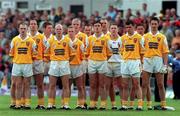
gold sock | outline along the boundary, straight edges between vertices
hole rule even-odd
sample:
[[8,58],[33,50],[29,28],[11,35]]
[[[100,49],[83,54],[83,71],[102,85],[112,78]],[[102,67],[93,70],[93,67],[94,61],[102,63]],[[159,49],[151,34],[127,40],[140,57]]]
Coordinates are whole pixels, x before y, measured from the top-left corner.
[[40,105],[44,106],[44,98],[38,98],[38,105]]
[[161,107],[165,107],[166,105],[166,101],[161,101]]
[[115,101],[111,101],[112,107],[116,106],[116,102]]
[[67,105],[68,107],[69,103],[69,98],[64,98],[64,105]]
[[134,101],[130,101],[129,105],[130,107],[134,107]]
[[79,98],[77,100],[77,106],[80,106],[81,103],[79,102],[81,102]]
[[90,101],[90,107],[95,107],[95,101]]
[[11,98],[11,105],[15,105],[16,103],[16,99],[15,98]]
[[23,98],[21,98],[21,105],[25,105],[25,99]]
[[152,105],[152,101],[147,101],[147,107],[151,107]]
[[30,99],[25,99],[25,106],[29,106],[30,104]]
[[55,99],[51,98],[48,98],[48,106],[52,106],[54,101],[53,100]]
[[101,104],[100,107],[105,108],[106,108],[107,102],[106,100],[102,101],[101,100]]
[[17,107],[21,106],[21,99],[16,99],[16,105]]
[[61,106],[64,106],[64,99],[62,97],[61,102]]
[[142,107],[143,104],[142,99],[138,99],[138,107]]
[[128,102],[129,101],[122,100],[122,106],[127,106]]

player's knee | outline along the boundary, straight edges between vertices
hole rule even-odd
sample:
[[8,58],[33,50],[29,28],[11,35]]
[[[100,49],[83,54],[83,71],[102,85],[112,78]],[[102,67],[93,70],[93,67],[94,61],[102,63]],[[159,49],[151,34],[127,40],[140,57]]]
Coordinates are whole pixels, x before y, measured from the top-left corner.
[[157,85],[159,89],[163,89],[164,88],[164,84],[160,82],[158,83],[157,84]]

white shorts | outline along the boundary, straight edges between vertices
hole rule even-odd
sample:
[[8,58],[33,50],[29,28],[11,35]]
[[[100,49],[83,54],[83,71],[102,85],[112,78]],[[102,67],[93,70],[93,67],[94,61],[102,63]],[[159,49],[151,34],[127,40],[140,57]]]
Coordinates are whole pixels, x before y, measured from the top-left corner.
[[144,56],[144,59],[143,70],[150,73],[156,73],[161,72],[161,68],[162,69],[164,65],[163,66],[163,61],[162,57],[155,56],[151,58],[145,58]]
[[74,79],[83,75],[83,67],[82,66],[84,65],[81,64],[79,65],[70,65],[71,74],[70,79]]
[[13,63],[12,72],[12,76],[18,76],[29,77],[33,76],[33,73],[32,64],[19,64]]
[[107,67],[107,61],[102,61],[88,60],[88,72],[89,74],[93,74],[98,73],[103,74],[107,73],[108,68]]
[[123,60],[121,64],[121,70],[122,78],[136,77],[140,78],[141,70],[141,65],[140,60]]
[[84,60],[82,62],[83,72],[85,75],[88,71],[88,60]]
[[41,60],[35,60],[33,63],[33,74],[35,75],[39,74],[43,74],[44,72],[44,68],[43,61]]
[[70,68],[69,61],[51,61],[50,64],[50,66],[48,74],[54,76],[58,77],[66,75],[70,75]]
[[106,74],[106,76],[111,77],[117,77],[121,76],[121,63],[119,62],[108,62],[108,70]]
[[48,74],[49,69],[50,65],[50,62],[46,62],[42,63],[44,64],[44,75],[47,76]]
[[49,84],[49,76],[44,76],[43,84],[44,83],[45,84]]

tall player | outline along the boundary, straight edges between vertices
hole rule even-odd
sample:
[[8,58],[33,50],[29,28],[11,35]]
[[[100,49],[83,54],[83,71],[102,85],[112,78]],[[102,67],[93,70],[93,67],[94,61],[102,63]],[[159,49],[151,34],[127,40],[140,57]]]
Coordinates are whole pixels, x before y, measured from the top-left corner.
[[[47,56],[44,52],[43,63],[44,61],[44,90],[48,90],[49,81],[49,77],[48,73],[50,64],[50,59],[48,54]],[[53,29],[53,25],[49,22],[45,22],[43,25],[43,30],[44,44],[45,45],[47,41],[51,38],[52,38],[53,34],[52,33]],[[44,49],[45,51],[45,48]]]
[[[88,45],[88,38],[86,34],[82,32],[80,32],[81,27],[81,23],[80,19],[76,18],[72,20],[72,25],[75,31],[75,34],[76,38],[77,38],[83,42],[85,49],[85,53],[86,51],[86,49]],[[86,101],[86,93],[85,84],[86,78],[87,68],[88,66],[87,65],[87,61],[86,52],[83,57],[82,66],[83,64],[83,74],[84,80],[83,85],[84,89],[82,90],[85,90],[85,94],[84,98]],[[77,101],[77,107],[79,105],[79,101]],[[86,106],[87,106],[86,102],[85,105]]]
[[[145,97],[147,94],[147,90],[150,84],[150,74],[155,73],[155,76],[156,78],[159,91],[161,103],[161,109],[163,110],[167,110],[165,97],[164,80],[163,73],[165,73],[167,72],[168,60],[168,55],[169,51],[167,41],[165,36],[158,31],[159,21],[156,17],[153,17],[150,21],[150,25],[151,31],[148,33],[144,35],[145,43],[145,48],[146,50],[144,56],[143,72],[142,83],[143,96]],[[148,108],[151,108],[151,101],[147,101],[148,105],[149,103]]]
[[132,80],[132,86],[134,86],[138,101],[138,105],[136,110],[142,110],[142,94],[140,84],[140,73],[141,75],[140,66],[141,65],[140,56],[141,51],[143,48],[143,41],[142,36],[135,32],[134,29],[134,23],[131,21],[127,21],[125,25],[127,32],[127,34],[123,35],[122,38],[122,43],[123,61],[121,65],[122,81],[123,88],[122,103],[122,108],[121,106],[120,110],[127,110],[128,94],[129,87],[129,83],[130,77]]
[[113,83],[114,78],[116,78],[118,87],[121,93],[120,94],[121,98],[122,96],[122,87],[121,82],[122,84],[121,79],[121,61],[122,61],[121,57],[120,48],[122,44],[120,43],[121,41],[121,39],[119,35],[118,34],[118,28],[116,24],[111,24],[110,29],[110,35],[108,36],[109,38],[108,44],[110,49],[108,53],[108,73],[106,74],[109,78],[109,84],[110,90],[109,88],[111,98],[112,108],[113,109],[117,109],[117,107],[115,105],[115,95]]
[[19,32],[20,34],[18,36],[14,37],[11,43],[10,56],[14,57],[13,58],[13,62],[12,75],[14,78],[15,86],[15,90],[16,104],[15,109],[20,109],[21,107],[22,88],[22,84],[24,80],[24,87],[25,91],[24,95],[25,99],[25,106],[22,108],[27,109],[31,109],[30,105],[30,101],[31,93],[30,86],[31,78],[33,74],[32,68],[33,58],[32,60],[33,55],[37,54],[36,51],[36,45],[34,40],[27,35],[28,27],[27,29],[27,24],[23,23],[22,22],[19,26]]
[[99,83],[99,94],[101,98],[101,101],[100,110],[104,110],[106,109],[107,101],[106,102],[108,93],[107,95],[108,90],[107,85],[107,80],[108,80],[105,74],[107,71],[107,51],[108,47],[107,43],[107,39],[102,32],[102,29],[100,21],[96,21],[94,24],[94,31],[95,31],[94,35],[93,35],[88,38],[89,40],[89,44],[87,50],[87,54],[89,55],[88,64],[88,69],[90,84],[90,105],[89,110],[94,110],[95,108],[96,93],[98,88],[97,85],[98,81]]
[[72,49],[72,41],[67,37],[65,37],[61,34],[63,34],[63,28],[61,24],[56,24],[55,29],[55,31],[56,35],[49,39],[47,43],[46,44],[46,48],[45,52],[49,52],[50,60],[50,66],[48,74],[50,75],[49,81],[50,81],[49,85],[48,98],[48,106],[47,108],[48,110],[56,108],[55,107],[56,88],[56,86],[57,78],[60,77],[62,81],[63,89],[62,93],[63,97],[63,102],[64,104],[63,109],[68,110],[70,109],[69,104],[70,93],[69,84],[70,68],[69,61],[70,49]]
[[84,68],[82,64],[82,61],[84,49],[84,45],[82,41],[75,37],[75,31],[73,27],[71,26],[69,26],[68,29],[68,34],[70,39],[72,40],[73,46],[74,49],[72,50],[71,48],[70,53],[70,65],[71,75],[70,80],[70,84],[71,86],[73,82],[73,78],[75,80],[78,91],[78,99],[79,103],[77,107],[75,108],[78,109],[86,109],[85,105],[84,107],[85,101],[85,97],[84,97],[85,95],[83,73],[83,68]]
[[[112,109],[117,109],[115,99],[115,94],[114,83],[116,79],[112,78],[111,79],[111,80],[109,92],[110,100],[111,98]],[[101,19],[102,28],[102,32],[103,32],[105,36],[109,37],[111,34],[109,31],[109,24],[107,20],[105,19]],[[119,80],[118,81],[119,83]]]
[[43,78],[44,80],[43,75],[44,71],[43,60],[43,52],[44,44],[43,40],[44,38],[42,34],[38,32],[38,28],[37,21],[35,20],[30,20],[29,27],[30,28],[29,32],[29,36],[36,42],[37,48],[37,55],[33,60],[33,73],[37,87],[38,104],[36,108],[37,109],[45,109],[44,104],[44,89]]

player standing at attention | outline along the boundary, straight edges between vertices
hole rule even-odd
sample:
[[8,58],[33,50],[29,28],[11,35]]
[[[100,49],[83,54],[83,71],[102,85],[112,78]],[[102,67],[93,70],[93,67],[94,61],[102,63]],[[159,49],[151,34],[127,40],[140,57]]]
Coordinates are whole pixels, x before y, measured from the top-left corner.
[[107,43],[107,39],[102,32],[102,29],[100,21],[96,21],[94,24],[94,31],[95,31],[94,35],[93,35],[88,38],[89,40],[89,44],[87,50],[87,54],[89,55],[88,64],[88,69],[90,85],[90,105],[89,110],[94,110],[96,106],[95,107],[96,94],[98,87],[97,88],[97,83],[99,83],[99,94],[101,98],[101,104],[99,109],[101,110],[105,110],[106,109],[107,101],[108,90],[107,85],[107,80],[108,80],[105,74],[107,71],[107,51],[108,47]]
[[92,35],[92,26],[87,24],[86,26],[85,24],[84,31],[84,32],[88,37]]
[[134,86],[135,90],[135,94],[137,95],[138,103],[138,108],[137,106],[136,110],[142,110],[142,93],[140,85],[140,78],[141,72],[140,67],[141,63],[140,58],[141,50],[143,50],[143,41],[142,36],[134,31],[134,23],[131,21],[127,21],[125,24],[126,29],[127,33],[128,34],[123,35],[122,38],[122,48],[123,56],[122,54],[123,60],[123,61],[121,64],[122,82],[123,87],[122,102],[122,108],[121,106],[120,110],[127,110],[128,97],[129,89],[129,84],[131,78],[132,80],[132,86]]
[[[115,88],[114,90],[115,86],[114,88],[114,83],[116,79],[112,78],[111,77],[111,81],[112,79],[109,91],[109,95],[111,100],[112,108],[112,109],[116,110],[114,109],[117,109],[115,99]],[[102,28],[102,32],[103,32],[105,36],[109,37],[111,33],[110,34],[109,28],[109,24],[107,20],[105,19],[101,19]]]
[[[80,32],[81,27],[81,23],[80,19],[76,18],[72,20],[72,25],[75,31],[75,37],[82,41],[84,45],[85,54],[84,54],[82,63],[83,67],[83,75],[84,79],[83,84],[84,89],[83,89],[85,92],[85,96],[83,96],[86,101],[86,93],[85,84],[86,80],[87,66],[88,68],[87,64],[86,49],[88,45],[88,38],[86,34],[82,32]],[[79,106],[79,101],[77,101],[77,106]],[[87,107],[87,105],[85,102],[85,107]]]
[[[166,105],[165,95],[164,80],[163,73],[165,73],[167,72],[168,60],[168,55],[169,51],[167,41],[165,36],[158,31],[159,21],[156,17],[153,17],[150,21],[150,25],[151,31],[148,33],[144,35],[145,44],[145,48],[144,61],[143,68],[142,87],[143,93],[143,97],[144,99],[147,94],[147,91],[150,84],[150,74],[155,73],[155,76],[156,78],[159,91],[161,103],[161,109],[163,110],[167,110]],[[148,109],[152,109],[151,102],[151,101],[147,101],[148,107]],[[151,97],[150,95],[149,97]],[[151,100],[151,98],[149,99]]]
[[37,46],[36,51],[37,49],[37,55],[33,60],[33,74],[35,81],[35,82],[37,86],[37,92],[38,100],[38,104],[36,108],[37,109],[45,109],[44,104],[44,89],[43,78],[44,80],[43,75],[44,71],[43,60],[43,51],[44,45],[45,45],[43,41],[44,38],[42,34],[38,32],[38,28],[37,21],[35,20],[30,20],[29,27],[30,28],[29,32],[29,36],[35,41]]
[[111,24],[110,29],[110,35],[108,36],[109,40],[108,42],[109,48],[112,50],[109,50],[108,55],[108,71],[106,75],[106,76],[110,77],[108,78],[109,80],[109,85],[110,89],[109,90],[111,98],[112,108],[113,110],[118,108],[115,105],[115,95],[113,83],[114,78],[116,78],[118,87],[120,91],[120,97],[122,97],[122,87],[121,82],[122,84],[121,79],[121,60],[122,62],[120,51],[120,45],[123,45],[119,42],[121,42],[121,39],[119,35],[118,34],[118,28],[116,24]]
[[[130,96],[130,103],[128,109],[132,110],[133,108],[134,110],[134,99],[135,99],[137,95],[135,95],[135,90],[134,86],[131,87]],[[137,24],[136,27],[136,29],[137,33],[141,35],[142,37],[144,35],[145,29],[142,23],[141,24]],[[148,100],[150,95],[149,91],[151,91],[150,86],[148,87],[148,91],[146,97]],[[141,57],[141,61],[143,64],[143,53],[142,51]],[[140,77],[140,82],[142,82],[142,78],[141,79]],[[142,73],[141,72],[141,77],[142,77]]]
[[25,102],[25,106],[22,108],[27,109],[31,109],[30,104],[31,91],[30,88],[31,78],[33,74],[32,68],[33,58],[32,60],[33,55],[37,54],[35,48],[36,50],[36,45],[34,40],[27,35],[27,30],[28,32],[27,25],[28,24],[22,23],[19,26],[19,32],[20,34],[18,36],[14,37],[11,43],[10,56],[14,57],[13,58],[13,62],[12,75],[14,78],[15,86],[15,90],[16,104],[15,109],[21,109],[21,105],[22,89],[22,84],[24,80],[24,86],[25,94],[24,92]]
[[[43,61],[44,65],[44,90],[47,91],[48,91],[49,79],[48,70],[49,72],[50,60],[49,55],[47,55],[44,53]],[[53,31],[53,27],[51,23],[49,22],[45,22],[43,25],[43,33],[44,41],[44,45],[46,45],[47,41],[53,36],[52,31]],[[45,51],[45,48],[44,49]]]
[[70,49],[72,49],[72,41],[68,38],[70,37],[65,37],[61,34],[63,34],[63,28],[61,24],[56,24],[55,29],[55,31],[56,35],[49,39],[47,43],[46,44],[47,49],[46,47],[45,53],[49,53],[50,57],[50,66],[48,74],[50,75],[49,82],[48,101],[48,106],[47,108],[48,110],[56,108],[55,105],[56,90],[56,86],[57,78],[60,77],[61,77],[63,88],[62,92],[63,98],[63,102],[64,104],[63,109],[68,110],[70,109],[69,104],[70,93],[69,84],[70,68],[69,61]]
[[70,67],[71,73],[70,80],[70,84],[71,86],[73,82],[73,78],[75,80],[78,92],[78,99],[79,103],[77,107],[75,108],[78,109],[86,109],[85,105],[84,107],[85,101],[84,97],[85,95],[85,91],[83,85],[84,87],[83,83],[84,85],[83,81],[84,83],[83,74],[83,68],[84,68],[82,64],[82,59],[84,50],[84,46],[83,42],[79,40],[79,39],[75,37],[75,31],[73,27],[71,26],[69,26],[68,29],[68,34],[70,39],[72,40],[73,46],[74,49],[72,50],[71,48],[70,53]]

